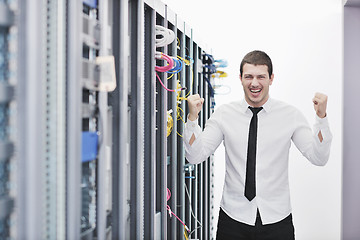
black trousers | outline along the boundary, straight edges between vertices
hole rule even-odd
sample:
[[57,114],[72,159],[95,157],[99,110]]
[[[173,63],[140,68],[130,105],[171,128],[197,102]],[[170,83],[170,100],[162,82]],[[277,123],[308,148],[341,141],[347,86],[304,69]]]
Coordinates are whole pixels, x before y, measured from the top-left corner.
[[255,226],[253,226],[239,222],[231,218],[220,208],[218,224],[216,239],[219,240],[294,240],[295,238],[294,232],[295,232],[291,214],[284,219],[276,223],[263,225],[261,219],[259,212],[258,212]]

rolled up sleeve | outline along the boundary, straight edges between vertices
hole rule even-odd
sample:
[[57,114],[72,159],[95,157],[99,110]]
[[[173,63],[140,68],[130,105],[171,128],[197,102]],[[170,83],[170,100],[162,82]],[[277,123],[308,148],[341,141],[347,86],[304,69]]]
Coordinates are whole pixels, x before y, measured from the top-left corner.
[[[206,160],[217,148],[220,144],[223,139],[223,136],[219,122],[221,118],[220,111],[216,111],[208,120],[203,131],[198,124],[198,120],[192,121],[191,122],[188,118],[185,126],[183,139],[184,141],[185,151],[185,155],[188,161],[193,164],[197,164],[202,162]],[[195,141],[190,146],[190,140],[194,133]]]
[[[331,133],[328,121],[328,117],[322,118],[322,119],[317,116],[315,122],[312,132],[309,126],[304,117],[302,115],[297,117],[300,122],[299,126],[296,130],[293,135],[293,141],[299,150],[309,161],[315,165],[320,166],[324,166],[327,162],[329,158],[332,139],[332,133]],[[322,138],[321,142],[318,136],[319,132],[321,132]]]

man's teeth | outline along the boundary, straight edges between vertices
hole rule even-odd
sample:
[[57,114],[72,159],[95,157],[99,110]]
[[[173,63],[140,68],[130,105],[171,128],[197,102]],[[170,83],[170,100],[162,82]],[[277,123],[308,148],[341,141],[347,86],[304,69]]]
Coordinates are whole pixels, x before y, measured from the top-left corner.
[[250,91],[253,93],[257,93],[261,91],[261,89],[256,89],[258,90],[251,89]]

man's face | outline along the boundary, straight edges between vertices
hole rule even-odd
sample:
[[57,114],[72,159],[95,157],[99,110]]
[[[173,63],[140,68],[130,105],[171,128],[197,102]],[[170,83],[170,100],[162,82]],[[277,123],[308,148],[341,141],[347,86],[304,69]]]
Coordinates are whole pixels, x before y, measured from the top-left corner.
[[272,84],[274,76],[273,74],[269,78],[268,67],[265,65],[255,65],[246,63],[243,67],[243,72],[241,77],[240,75],[240,79],[242,83],[245,95],[245,99],[250,106],[256,107],[260,107],[268,100],[269,96],[269,86]]

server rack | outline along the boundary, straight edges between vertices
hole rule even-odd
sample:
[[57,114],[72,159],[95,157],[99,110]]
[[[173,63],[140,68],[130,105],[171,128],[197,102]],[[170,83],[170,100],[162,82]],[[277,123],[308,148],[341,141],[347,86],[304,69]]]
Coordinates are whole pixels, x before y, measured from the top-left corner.
[[[213,109],[213,96],[209,94],[207,81],[205,83],[203,77],[207,70],[203,61],[207,57],[206,50],[193,36],[193,29],[165,5],[158,1],[144,1],[144,14],[145,50],[144,54],[145,64],[145,116],[144,143],[145,147],[144,158],[145,183],[144,188],[145,194],[143,200],[145,204],[144,229],[144,238],[165,239],[179,239],[184,238],[184,226],[173,216],[169,218],[169,209],[181,219],[189,229],[191,234],[190,238],[199,239],[211,239],[212,209],[213,205],[212,200],[212,158],[197,166],[189,165],[185,159],[182,135],[187,114],[186,103],[182,98],[181,101],[176,93],[165,90],[157,80],[153,70],[155,66],[162,66],[162,62],[154,59],[155,52],[159,51],[170,56],[178,56],[187,61],[182,70],[174,76],[168,73],[158,72],[158,76],[166,83],[167,88],[175,90],[178,86],[177,79],[181,86],[187,88],[179,94],[183,98],[190,94],[200,93],[206,100],[199,122],[203,128]],[[156,33],[155,27],[160,25],[174,32],[176,40],[166,46],[155,47]],[[169,137],[166,130],[168,114],[173,118],[173,129]],[[210,72],[207,76],[209,81],[213,81]],[[168,189],[172,193],[169,199]]]
[[[188,90],[181,92],[181,97],[198,92],[206,98],[206,103],[200,119],[202,128],[212,112],[213,96],[209,96],[208,85],[203,78],[205,70],[203,61],[206,57],[206,49],[193,38],[192,29],[162,2],[153,0],[149,1],[134,0],[129,2],[115,1],[113,7],[114,26],[113,37],[113,46],[116,63],[118,88],[108,96],[113,110],[113,156],[118,156],[119,163],[113,160],[113,197],[114,211],[112,216],[113,234],[134,239],[173,239],[184,238],[184,228],[175,217],[169,217],[168,207],[194,231],[190,238],[207,239],[211,238],[212,206],[212,158],[197,167],[187,164],[184,154],[183,141],[181,135],[184,129],[183,121],[187,116],[186,102],[178,99],[177,94],[165,90],[157,80],[156,73],[169,89],[177,89],[178,83]],[[160,51],[165,54],[189,60],[182,71],[168,80],[170,74],[163,72],[154,72],[155,66],[162,65],[163,61],[155,59],[155,54]],[[156,47],[156,29],[159,25],[172,30],[177,40],[166,46]],[[167,121],[169,114],[173,120],[173,131],[167,136]],[[168,200],[168,188],[171,192],[171,196]],[[210,74],[208,79],[212,81]]]
[[[186,231],[191,239],[211,239],[212,208],[212,159],[196,166],[186,163],[182,136],[187,115],[186,98],[189,94],[198,93],[206,99],[199,119],[200,127],[204,126],[212,111],[213,95],[209,94],[209,84],[203,79],[213,80],[206,67],[209,50],[195,38],[192,28],[162,2],[157,0],[49,0],[34,4],[27,0],[0,1],[0,211],[0,238],[19,239],[183,239]],[[164,65],[164,61],[155,58],[157,52],[172,56],[183,63],[181,71],[175,74],[155,71],[155,67]],[[161,26],[172,31],[175,36],[175,41],[160,47],[156,46],[156,26]],[[168,88],[177,91],[169,92],[159,83],[157,74]],[[186,230],[176,216],[187,226]]]

